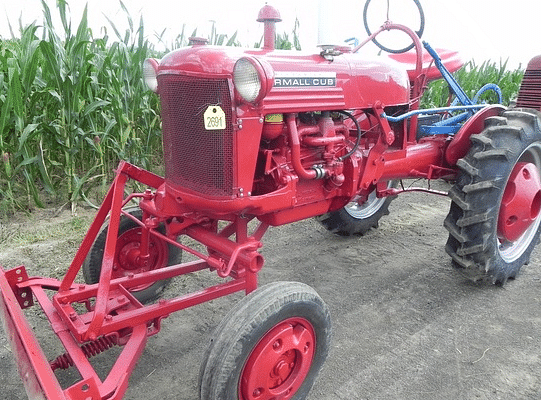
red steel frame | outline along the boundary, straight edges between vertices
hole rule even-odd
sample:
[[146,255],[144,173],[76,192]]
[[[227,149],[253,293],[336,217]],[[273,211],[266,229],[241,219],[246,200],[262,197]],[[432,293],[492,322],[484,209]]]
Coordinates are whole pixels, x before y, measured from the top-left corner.
[[[220,231],[198,227],[184,232],[204,242],[217,243],[212,250],[228,255],[229,260],[227,264],[219,258],[202,254],[151,228],[155,222],[147,224],[137,221],[150,234],[158,236],[169,243],[197,256],[197,260],[121,278],[111,279],[120,215],[131,216],[121,209],[132,199],[149,197],[149,193],[136,193],[124,198],[124,188],[129,178],[156,189],[163,183],[163,178],[122,161],[116,172],[116,178],[62,281],[54,279],[29,277],[22,266],[6,271],[0,268],[0,307],[6,331],[18,356],[18,367],[30,398],[63,399],[121,399],[126,389],[129,377],[146,344],[147,337],[160,331],[161,320],[174,312],[239,291],[252,292],[257,286],[257,272],[264,262],[260,255],[254,259],[245,256],[261,246],[259,241],[268,227],[262,222],[250,237],[246,220],[240,218]],[[132,287],[210,268],[223,277],[230,276],[229,280],[202,290],[144,306],[127,290]],[[52,362],[48,362],[21,310],[33,306],[33,297],[37,300],[67,352]],[[75,283],[75,279],[92,245],[108,215],[110,220],[99,284],[88,285]],[[100,380],[87,358],[116,344],[125,346],[104,382]],[[65,390],[61,388],[53,372],[54,369],[75,365],[82,377],[80,381]],[[86,312],[78,313],[72,305],[80,302],[86,306]],[[236,234],[235,242],[226,238]],[[46,291],[54,292],[52,299]]]

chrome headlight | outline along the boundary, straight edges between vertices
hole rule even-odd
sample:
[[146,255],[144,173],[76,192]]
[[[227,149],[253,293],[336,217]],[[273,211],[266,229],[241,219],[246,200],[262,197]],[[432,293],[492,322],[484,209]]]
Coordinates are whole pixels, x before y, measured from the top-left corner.
[[[255,103],[262,99],[265,96],[272,85],[272,77],[266,72],[271,72],[270,75],[272,75],[272,69],[268,66],[262,64],[258,61],[252,58],[242,57],[236,63],[233,72],[233,81],[237,92],[244,101],[251,103]],[[267,68],[269,71],[265,71]]]
[[159,62],[155,59],[148,58],[143,63],[143,78],[144,82],[149,89],[154,92],[157,92],[158,84],[157,79],[158,63]]

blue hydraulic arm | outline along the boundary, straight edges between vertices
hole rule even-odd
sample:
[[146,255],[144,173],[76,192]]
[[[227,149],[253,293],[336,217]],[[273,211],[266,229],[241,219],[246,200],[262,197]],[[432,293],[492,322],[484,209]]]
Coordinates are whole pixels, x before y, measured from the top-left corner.
[[434,49],[425,41],[423,41],[423,45],[427,51],[433,58],[436,66],[440,72],[442,76],[448,84],[451,90],[456,96],[461,104],[466,105],[474,105],[473,101],[469,99],[469,98],[452,75],[443,64],[442,60]]

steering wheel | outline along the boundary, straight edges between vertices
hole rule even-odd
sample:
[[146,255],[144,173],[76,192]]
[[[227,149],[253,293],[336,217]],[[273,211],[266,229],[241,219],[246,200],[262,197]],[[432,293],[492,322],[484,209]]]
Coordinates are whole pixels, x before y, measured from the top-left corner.
[[[419,29],[414,31],[420,39],[424,31],[425,19],[423,10],[419,0],[412,0],[417,8],[419,14],[420,20],[420,25]],[[402,53],[408,51],[414,47],[414,44],[412,43],[404,48],[394,49],[387,47],[382,44],[375,38],[371,40],[381,49],[387,52],[392,53]],[[368,25],[368,10],[371,0],[367,0],[364,7],[363,14],[363,20],[365,28],[369,36],[373,34],[372,33]],[[387,23],[389,23],[389,16],[390,0],[387,0]]]

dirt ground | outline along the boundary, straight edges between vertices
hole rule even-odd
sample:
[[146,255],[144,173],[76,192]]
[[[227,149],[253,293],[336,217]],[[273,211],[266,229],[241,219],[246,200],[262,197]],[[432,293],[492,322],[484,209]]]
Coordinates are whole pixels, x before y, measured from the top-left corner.
[[[538,399],[541,395],[541,253],[537,248],[529,265],[523,267],[521,274],[503,287],[475,284],[465,280],[453,268],[443,248],[448,235],[442,225],[449,206],[449,198],[416,193],[402,195],[390,205],[391,214],[382,220],[379,228],[362,237],[339,237],[327,232],[316,220],[308,220],[282,227],[271,228],[263,240],[266,263],[260,275],[260,284],[281,280],[305,282],[315,288],[328,305],[332,314],[334,335],[330,354],[307,400],[478,399]],[[173,314],[163,322],[162,332],[151,338],[132,376],[125,399],[196,400],[200,361],[213,329],[240,296],[235,295]],[[0,262],[5,268],[24,264],[32,275],[61,277],[76,250],[92,214],[89,210],[81,211],[81,216],[73,220],[66,210],[55,217],[49,209],[12,222],[3,221],[0,230]],[[26,399],[4,332],[0,336],[0,399]],[[196,275],[174,282],[164,295],[170,297],[187,286],[201,286],[207,277]],[[49,339],[38,326],[39,318],[32,316],[35,331],[49,351]],[[98,363],[108,364],[110,353],[99,355]],[[70,382],[69,372],[59,376],[63,382]]]

